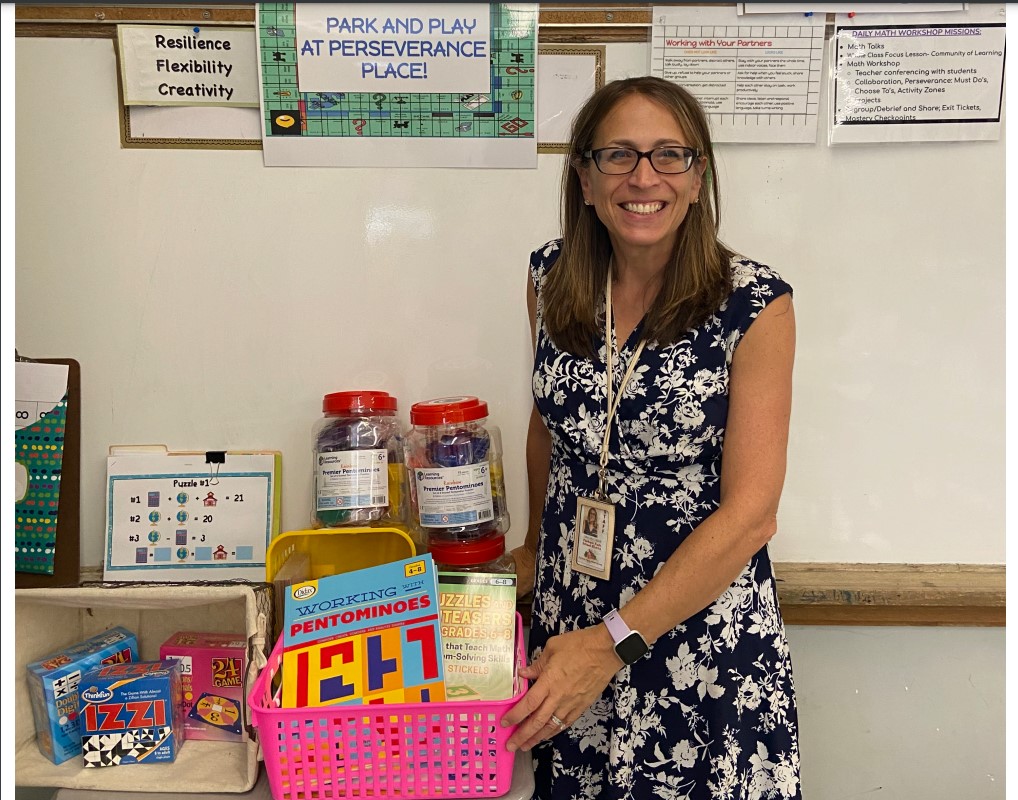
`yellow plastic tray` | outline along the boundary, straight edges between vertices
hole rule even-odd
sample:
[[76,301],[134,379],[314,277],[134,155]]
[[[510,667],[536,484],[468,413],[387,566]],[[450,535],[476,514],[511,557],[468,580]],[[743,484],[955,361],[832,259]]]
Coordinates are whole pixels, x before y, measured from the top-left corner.
[[415,543],[408,533],[393,527],[351,527],[347,528],[327,528],[284,532],[270,542],[266,557],[266,569],[267,581],[271,583],[277,572],[292,554],[299,551],[308,554],[312,579],[356,570],[412,557],[417,554]]

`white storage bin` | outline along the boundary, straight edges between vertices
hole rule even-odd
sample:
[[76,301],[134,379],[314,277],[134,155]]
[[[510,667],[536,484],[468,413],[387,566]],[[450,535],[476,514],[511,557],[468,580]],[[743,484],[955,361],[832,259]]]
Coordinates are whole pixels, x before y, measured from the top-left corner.
[[249,644],[249,663],[244,690],[245,698],[259,670],[266,664],[267,640],[272,624],[272,597],[270,585],[237,583],[226,585],[177,584],[173,585],[107,585],[94,587],[15,590],[15,684],[14,707],[25,711],[15,715],[15,785],[141,792],[246,792],[254,786],[258,775],[258,744],[246,734],[244,743],[185,741],[174,763],[85,769],[77,758],[56,766],[41,754],[37,745],[26,676],[26,665],[111,627],[122,625],[137,635],[142,660],[158,660],[160,645],[177,630],[246,633]]

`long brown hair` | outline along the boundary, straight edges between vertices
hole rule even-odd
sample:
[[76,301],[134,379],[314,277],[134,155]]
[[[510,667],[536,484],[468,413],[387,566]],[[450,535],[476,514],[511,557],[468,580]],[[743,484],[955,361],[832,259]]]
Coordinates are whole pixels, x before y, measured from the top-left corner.
[[593,94],[577,114],[572,125],[570,152],[563,169],[561,221],[563,234],[562,251],[543,288],[545,327],[557,346],[576,355],[591,357],[600,334],[598,321],[612,250],[608,231],[592,206],[585,206],[578,170],[590,168],[590,160],[580,155],[593,147],[598,125],[623,98],[636,93],[656,102],[671,112],[690,142],[708,160],[704,181],[710,190],[702,191],[698,203],[691,204],[680,227],[671,259],[664,272],[662,286],[646,317],[644,335],[647,340],[670,345],[717,310],[731,291],[729,263],[734,254],[717,237],[720,220],[719,184],[707,119],[697,100],[681,86],[659,78],[644,76],[611,82]]

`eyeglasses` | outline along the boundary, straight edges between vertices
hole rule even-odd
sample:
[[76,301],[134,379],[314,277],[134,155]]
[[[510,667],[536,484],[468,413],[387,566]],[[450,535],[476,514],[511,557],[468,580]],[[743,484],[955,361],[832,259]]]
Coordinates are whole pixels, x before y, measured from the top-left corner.
[[634,171],[642,158],[647,158],[654,170],[663,174],[680,174],[689,170],[700,154],[699,150],[681,146],[663,146],[644,152],[630,148],[610,147],[588,150],[581,154],[583,158],[592,159],[601,173],[616,175],[627,174]]

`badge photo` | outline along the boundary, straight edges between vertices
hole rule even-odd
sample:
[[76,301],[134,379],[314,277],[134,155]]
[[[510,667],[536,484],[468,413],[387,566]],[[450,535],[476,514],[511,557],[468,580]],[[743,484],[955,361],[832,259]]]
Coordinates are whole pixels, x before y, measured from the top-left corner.
[[608,579],[610,574],[614,527],[614,505],[590,498],[583,497],[577,499],[577,511],[572,540],[571,566],[576,571],[601,579]]

